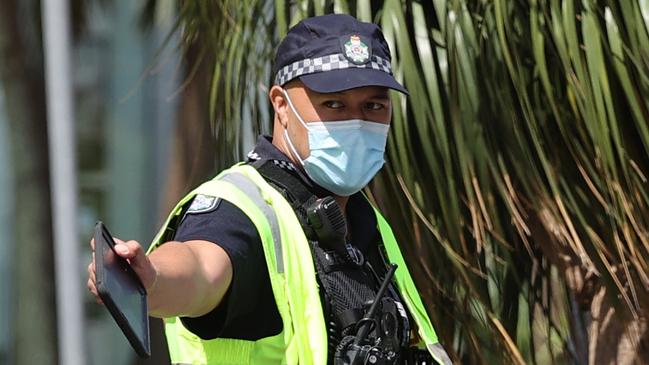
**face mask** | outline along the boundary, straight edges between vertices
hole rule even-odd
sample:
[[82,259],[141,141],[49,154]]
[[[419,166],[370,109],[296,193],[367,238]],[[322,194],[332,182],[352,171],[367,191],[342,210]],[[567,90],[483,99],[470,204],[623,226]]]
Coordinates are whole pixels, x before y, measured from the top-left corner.
[[284,135],[293,153],[300,162],[308,176],[317,184],[335,194],[342,196],[349,196],[361,190],[374,176],[384,164],[384,154],[389,125],[356,119],[339,121],[315,121],[306,123],[295,109],[285,89],[284,94],[291,109],[303,126],[307,128],[310,154],[306,159],[302,160],[292,143],[285,128]]

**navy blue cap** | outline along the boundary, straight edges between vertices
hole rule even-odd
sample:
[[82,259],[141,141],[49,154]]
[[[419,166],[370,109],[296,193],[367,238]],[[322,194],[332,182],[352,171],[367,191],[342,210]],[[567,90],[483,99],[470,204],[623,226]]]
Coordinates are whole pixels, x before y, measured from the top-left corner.
[[349,15],[330,14],[305,19],[290,29],[278,47],[274,64],[275,84],[282,86],[292,80],[299,78],[309,89],[323,93],[338,92],[364,86],[381,86],[397,90],[407,94],[406,89],[394,79],[391,67],[391,54],[387,43],[379,27],[372,23],[361,22]]

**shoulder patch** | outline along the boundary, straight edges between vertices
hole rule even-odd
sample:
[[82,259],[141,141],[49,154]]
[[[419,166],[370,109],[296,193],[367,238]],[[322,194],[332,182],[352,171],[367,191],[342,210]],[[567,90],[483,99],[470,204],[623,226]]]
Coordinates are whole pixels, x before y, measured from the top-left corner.
[[195,196],[187,212],[189,214],[193,214],[209,212],[214,210],[218,207],[220,200],[219,198],[211,196],[199,194]]

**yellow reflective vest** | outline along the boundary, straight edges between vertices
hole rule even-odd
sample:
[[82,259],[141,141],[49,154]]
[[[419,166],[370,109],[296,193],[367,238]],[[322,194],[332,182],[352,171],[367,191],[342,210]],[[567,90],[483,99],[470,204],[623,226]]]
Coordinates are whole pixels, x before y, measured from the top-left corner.
[[[198,187],[181,200],[173,210],[149,249],[149,253],[162,243],[172,222],[177,222],[183,206],[199,194],[225,199],[243,211],[255,225],[261,238],[273,293],[283,324],[282,333],[254,341],[223,338],[203,340],[186,329],[178,317],[165,319],[165,330],[172,364],[215,365],[279,364],[298,365],[327,365],[327,333],[311,250],[298,219],[288,201],[275,189],[250,165],[238,164]],[[439,364],[451,364],[449,357],[441,346],[405,263],[390,227],[380,213],[375,209],[378,226],[388,260],[398,265],[394,278],[398,289],[417,326],[423,344]]]

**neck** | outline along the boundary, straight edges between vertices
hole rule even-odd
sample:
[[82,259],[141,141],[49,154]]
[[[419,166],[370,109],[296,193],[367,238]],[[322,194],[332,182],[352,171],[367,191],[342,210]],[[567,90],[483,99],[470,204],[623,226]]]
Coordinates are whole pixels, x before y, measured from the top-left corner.
[[340,196],[334,195],[334,198],[338,204],[344,216],[346,217],[346,205],[348,201],[349,197],[347,196]]

